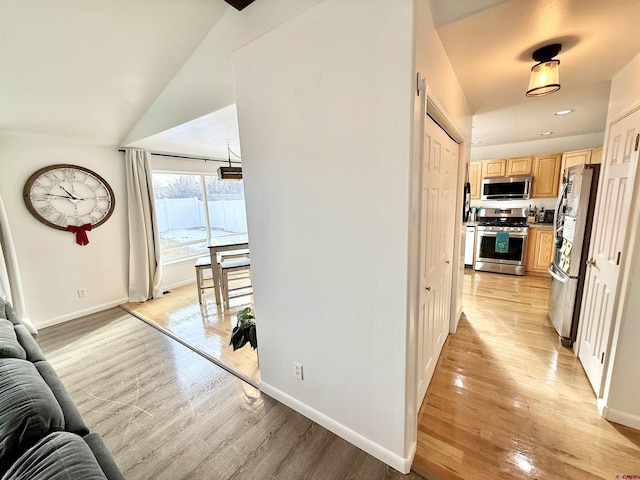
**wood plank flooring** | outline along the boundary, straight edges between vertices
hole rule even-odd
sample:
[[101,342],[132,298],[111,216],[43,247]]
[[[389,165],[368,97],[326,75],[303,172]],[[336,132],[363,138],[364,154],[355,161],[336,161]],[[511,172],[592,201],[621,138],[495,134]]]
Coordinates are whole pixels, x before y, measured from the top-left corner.
[[229,344],[232,330],[236,323],[236,313],[242,308],[252,305],[252,294],[230,299],[231,308],[223,310],[215,304],[213,290],[207,290],[204,296],[204,303],[202,307],[198,302],[196,282],[175,288],[162,297],[141,303],[128,303],[123,305],[125,309],[169,332],[223,366],[237,373],[256,387],[260,379],[258,359],[256,351],[247,346],[235,352]]
[[117,308],[41,330],[37,340],[69,391],[90,428],[101,435],[128,480],[217,480],[308,479],[417,480],[422,477],[414,473],[404,476],[299,414],[264,394],[157,330],[121,309]]
[[433,479],[613,479],[628,475],[640,475],[640,432],[605,421],[597,410],[595,396],[579,362],[570,350],[561,346],[556,333],[547,317],[547,303],[550,281],[544,278],[520,277],[480,272],[467,272],[464,281],[464,315],[457,333],[448,339],[419,414],[418,446],[413,469]]

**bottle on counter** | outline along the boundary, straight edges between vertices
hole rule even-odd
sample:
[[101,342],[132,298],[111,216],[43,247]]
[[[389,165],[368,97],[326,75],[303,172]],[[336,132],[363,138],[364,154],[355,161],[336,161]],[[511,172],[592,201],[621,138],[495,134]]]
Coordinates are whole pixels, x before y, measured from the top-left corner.
[[544,207],[541,207],[541,209],[537,216],[537,222],[540,223],[544,223],[545,217],[545,212]]

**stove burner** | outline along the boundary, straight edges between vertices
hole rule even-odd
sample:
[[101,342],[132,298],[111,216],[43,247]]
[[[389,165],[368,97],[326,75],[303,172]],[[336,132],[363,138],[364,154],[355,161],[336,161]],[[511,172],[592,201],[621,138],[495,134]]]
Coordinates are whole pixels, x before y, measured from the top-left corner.
[[507,221],[503,221],[496,219],[492,220],[479,220],[477,225],[484,226],[500,226],[519,227],[523,227],[527,226],[526,219],[510,219]]

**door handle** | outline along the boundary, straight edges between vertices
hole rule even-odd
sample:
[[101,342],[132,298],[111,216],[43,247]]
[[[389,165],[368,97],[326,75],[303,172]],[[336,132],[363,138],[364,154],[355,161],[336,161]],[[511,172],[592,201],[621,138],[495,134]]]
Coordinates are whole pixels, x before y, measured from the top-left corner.
[[596,264],[596,262],[594,258],[591,258],[586,261],[586,265],[589,267],[597,265]]
[[430,286],[426,286],[428,287],[425,287],[426,292],[427,291],[431,291],[431,287]]
[[450,264],[450,261],[448,260],[445,261],[446,264]]

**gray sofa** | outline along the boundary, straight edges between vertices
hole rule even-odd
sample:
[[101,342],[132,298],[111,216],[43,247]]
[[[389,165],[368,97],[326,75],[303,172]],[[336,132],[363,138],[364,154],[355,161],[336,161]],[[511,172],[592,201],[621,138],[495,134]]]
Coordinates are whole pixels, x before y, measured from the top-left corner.
[[0,299],[0,480],[125,480],[99,435],[90,432],[73,401],[54,370],[29,332],[17,319],[12,306]]

